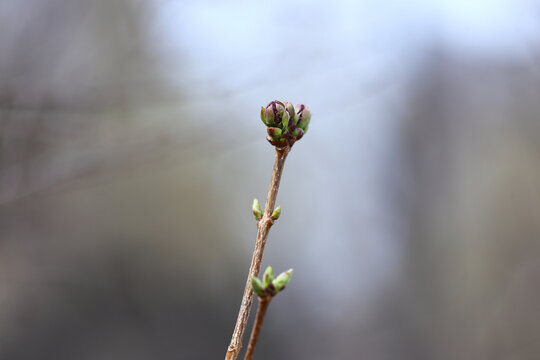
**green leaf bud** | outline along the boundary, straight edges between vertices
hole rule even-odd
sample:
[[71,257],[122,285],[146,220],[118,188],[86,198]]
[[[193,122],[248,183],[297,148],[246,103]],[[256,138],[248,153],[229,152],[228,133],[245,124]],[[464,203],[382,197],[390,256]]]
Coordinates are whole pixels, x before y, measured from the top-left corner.
[[281,207],[279,206],[276,208],[275,208],[271,215],[271,217],[273,220],[277,220],[279,217],[281,213]]
[[276,292],[278,292],[282,291],[289,282],[292,276],[293,270],[294,269],[289,269],[289,270],[280,274],[274,279],[272,283],[274,286],[276,290]]
[[263,285],[264,289],[267,289],[270,285],[274,279],[274,275],[273,268],[270,266],[268,266],[263,276]]
[[265,294],[262,282],[257,278],[253,276],[251,278],[251,287],[254,292],[259,296],[264,296]]
[[253,202],[252,206],[253,214],[256,220],[260,220],[262,217],[262,212],[260,204],[258,200],[259,199],[254,199]]

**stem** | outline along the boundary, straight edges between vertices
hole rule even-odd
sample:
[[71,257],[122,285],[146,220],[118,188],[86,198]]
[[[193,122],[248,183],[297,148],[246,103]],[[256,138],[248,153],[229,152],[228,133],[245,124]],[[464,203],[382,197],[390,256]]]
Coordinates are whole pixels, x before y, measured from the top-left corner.
[[252,304],[253,300],[253,292],[251,288],[250,281],[252,276],[257,277],[259,273],[264,249],[269,231],[273,223],[271,216],[273,211],[286,158],[290,150],[289,146],[282,148],[276,148],[276,153],[272,176],[262,218],[257,223],[258,232],[254,251],[239,312],[232,338],[226,354],[226,360],[236,360],[239,354],[242,344],[242,340]]
[[254,351],[257,343],[267,309],[271,299],[271,297],[267,297],[263,298],[259,297],[259,305],[256,316],[248,346],[244,360],[252,360]]

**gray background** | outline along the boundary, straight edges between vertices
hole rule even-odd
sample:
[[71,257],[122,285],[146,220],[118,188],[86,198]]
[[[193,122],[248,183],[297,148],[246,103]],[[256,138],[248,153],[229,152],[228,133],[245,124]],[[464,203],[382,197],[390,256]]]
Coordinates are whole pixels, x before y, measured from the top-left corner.
[[289,155],[278,199],[284,212],[271,233],[263,263],[281,271],[294,266],[292,284],[271,305],[255,355],[257,359],[438,359],[538,359],[540,346],[540,5],[535,1],[371,1],[299,2],[83,0],[0,0],[0,360],[223,359],[233,328],[257,231],[249,208],[254,197],[265,198],[274,156],[258,116],[260,106],[275,98],[309,105],[313,114],[310,130]]

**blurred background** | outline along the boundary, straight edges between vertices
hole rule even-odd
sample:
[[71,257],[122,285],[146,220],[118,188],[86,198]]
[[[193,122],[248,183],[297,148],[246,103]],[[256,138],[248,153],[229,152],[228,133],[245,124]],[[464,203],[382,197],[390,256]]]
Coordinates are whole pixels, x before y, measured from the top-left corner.
[[1,1],[0,6],[0,360],[223,359],[234,326],[257,230],[250,209],[252,198],[265,199],[274,157],[258,115],[261,106],[276,98],[309,105],[313,115],[309,132],[289,154],[278,199],[284,213],[271,231],[263,263],[281,271],[294,266],[292,284],[271,304],[255,355],[256,359],[438,359],[539,359],[540,343],[540,2],[531,0],[312,1],[45,0]]

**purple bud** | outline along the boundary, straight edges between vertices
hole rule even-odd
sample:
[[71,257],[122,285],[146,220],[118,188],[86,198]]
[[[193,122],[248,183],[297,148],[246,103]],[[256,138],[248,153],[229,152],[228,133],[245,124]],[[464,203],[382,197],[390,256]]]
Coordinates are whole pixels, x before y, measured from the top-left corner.
[[286,101],[285,104],[285,108],[289,116],[289,125],[290,127],[292,122],[293,123],[295,127],[297,122],[297,121],[295,108],[294,108],[293,104],[288,101]]
[[295,107],[297,114],[298,120],[297,127],[301,128],[304,132],[306,132],[311,118],[311,114],[309,108],[303,104],[297,104]]
[[261,118],[267,127],[268,136],[267,139],[270,143],[278,148],[292,146],[295,142],[303,137],[307,130],[311,116],[309,108],[301,103],[295,106],[289,101],[282,102],[277,100],[273,100],[264,107],[261,108]]
[[275,126],[276,124],[275,120],[276,118],[275,113],[272,107],[269,104],[264,110],[264,119],[266,120],[263,120],[267,126]]
[[268,126],[273,126],[281,127],[283,120],[288,119],[289,113],[285,114],[287,110],[286,111],[285,106],[281,101],[274,100],[269,103],[266,107],[264,111],[265,123]]

